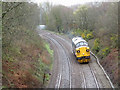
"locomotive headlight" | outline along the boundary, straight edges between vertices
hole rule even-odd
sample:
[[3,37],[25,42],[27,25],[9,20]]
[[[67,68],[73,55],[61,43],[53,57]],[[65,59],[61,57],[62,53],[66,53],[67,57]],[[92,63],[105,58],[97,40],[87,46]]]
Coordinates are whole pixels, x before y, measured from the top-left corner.
[[87,49],[86,48],[86,52],[89,52],[91,50]]
[[86,49],[86,52],[89,52],[90,50],[88,46]]
[[77,53],[80,53],[80,50],[77,50]]

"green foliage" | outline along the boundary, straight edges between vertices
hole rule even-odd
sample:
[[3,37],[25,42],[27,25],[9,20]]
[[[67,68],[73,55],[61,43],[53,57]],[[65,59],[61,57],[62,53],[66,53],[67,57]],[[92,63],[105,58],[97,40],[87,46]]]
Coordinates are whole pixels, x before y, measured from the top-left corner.
[[50,49],[50,45],[47,43],[46,42],[45,46],[50,55],[53,56],[53,50]]
[[100,48],[100,42],[99,38],[96,38],[94,42],[94,44],[92,48],[93,52],[95,52],[97,54],[99,52]]
[[98,57],[102,59],[107,56],[110,52],[110,47],[103,47],[105,48],[101,48],[99,52],[97,53]]
[[75,29],[73,32],[74,35],[82,35],[83,31],[82,30],[78,28],[79,29]]
[[[45,84],[48,84],[46,82],[50,80],[49,72],[51,68],[50,68],[52,65],[53,64],[47,65],[43,62],[42,61],[40,57],[38,60],[39,61],[39,65],[37,64],[38,65],[37,69],[38,67],[38,72],[35,72],[35,73],[38,79],[39,77],[42,82],[43,78],[43,77],[45,73]],[[52,56],[51,55],[51,57],[52,57]]]
[[15,61],[13,57],[9,56],[8,54],[6,55],[3,54],[3,58],[4,60],[8,60],[10,62],[14,62]]
[[3,89],[7,89],[9,87],[5,86],[2,86],[0,89],[2,90]]
[[94,37],[92,33],[88,33],[86,37],[87,40],[93,39]]
[[3,24],[2,29],[3,29],[2,36],[3,41],[2,45],[3,43],[3,48],[10,46],[14,42],[17,40],[21,39],[22,37],[20,36],[24,36],[26,34],[28,35],[27,31],[28,32],[30,32],[30,30],[35,29],[38,24],[39,24],[39,19],[38,21],[39,15],[39,10],[36,4],[31,3],[19,2],[13,3],[15,2],[6,2],[4,3],[3,1],[2,6],[2,10],[3,8],[2,14],[3,12],[2,17],[3,17],[2,20],[2,26]]
[[102,54],[103,56],[107,56],[110,52],[110,48],[109,47],[105,47],[107,48],[102,49]]
[[79,35],[83,37],[81,38],[83,38],[87,41],[94,38],[92,31],[88,30],[82,30],[78,28],[79,29],[74,30],[74,32],[72,34],[76,36],[80,36]]
[[50,75],[48,74],[46,74],[46,81],[49,81],[50,79]]
[[81,36],[83,36],[81,37],[85,39],[85,34],[83,32]]
[[76,11],[73,12],[73,14],[75,18],[75,23],[78,25],[77,28],[86,29],[88,29],[88,18],[87,20],[88,14],[88,7],[86,5],[82,5],[78,7]]
[[114,48],[117,48],[118,46],[118,35],[116,34],[112,34],[111,39],[110,37],[112,46],[110,47]]
[[53,55],[54,53],[52,49],[51,51],[50,45],[47,43],[45,43],[45,47],[48,52],[51,56],[50,59],[51,57],[51,64],[49,65],[49,69],[52,69],[52,65]]
[[69,8],[65,6],[60,5],[56,6],[49,5],[51,4],[49,3],[43,3],[45,4],[41,5],[41,7],[44,6],[42,7],[46,6],[46,7],[42,9],[44,10],[41,10],[42,21],[43,25],[45,23],[47,27],[48,30],[54,31],[60,33],[65,33],[72,28],[72,16],[73,18],[72,10]]

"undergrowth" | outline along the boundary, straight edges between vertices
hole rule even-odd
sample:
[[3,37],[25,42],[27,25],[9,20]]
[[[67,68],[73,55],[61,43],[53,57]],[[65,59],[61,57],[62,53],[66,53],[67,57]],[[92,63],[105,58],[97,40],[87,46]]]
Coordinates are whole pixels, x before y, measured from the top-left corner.
[[[49,73],[50,70],[52,66],[53,52],[50,48],[49,44],[48,43],[43,41],[39,36],[36,31],[31,30],[27,30],[27,34],[25,29],[23,29],[22,33],[24,34],[21,36],[19,36],[19,39],[12,41],[12,43],[6,47],[3,46],[3,53],[2,57],[3,63],[2,61],[3,73],[3,83],[2,87],[5,88],[37,88],[44,87],[48,82],[50,78]],[[43,83],[44,73],[46,76],[45,80],[43,85]],[[4,44],[5,40],[5,38],[3,41]]]

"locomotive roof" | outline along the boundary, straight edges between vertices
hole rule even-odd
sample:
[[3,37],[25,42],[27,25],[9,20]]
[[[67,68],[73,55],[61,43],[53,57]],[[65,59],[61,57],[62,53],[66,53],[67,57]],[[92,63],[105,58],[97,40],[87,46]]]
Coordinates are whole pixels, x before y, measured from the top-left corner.
[[82,42],[80,41],[87,42],[81,37],[74,37],[72,40],[72,41],[75,45],[80,42]]

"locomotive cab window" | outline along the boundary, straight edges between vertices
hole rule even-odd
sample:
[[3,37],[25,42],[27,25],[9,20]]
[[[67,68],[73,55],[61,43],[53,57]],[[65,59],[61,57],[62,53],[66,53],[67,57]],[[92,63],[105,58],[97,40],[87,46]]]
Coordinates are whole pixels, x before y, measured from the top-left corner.
[[76,48],[82,46],[87,46],[89,45],[85,42],[80,42],[76,44]]

